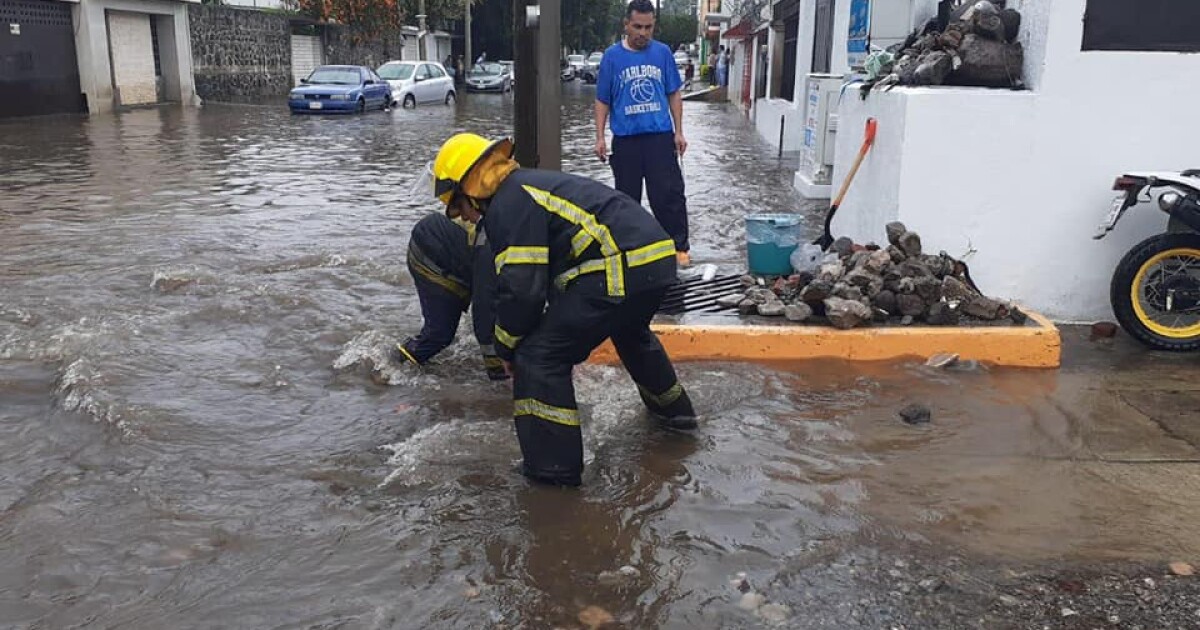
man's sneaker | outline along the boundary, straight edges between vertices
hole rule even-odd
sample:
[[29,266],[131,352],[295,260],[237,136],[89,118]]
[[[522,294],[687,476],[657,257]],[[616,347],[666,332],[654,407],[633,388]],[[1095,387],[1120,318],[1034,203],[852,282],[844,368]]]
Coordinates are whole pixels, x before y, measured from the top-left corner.
[[685,269],[690,267],[691,265],[690,255],[689,252],[681,251],[676,252],[677,267],[681,269]]

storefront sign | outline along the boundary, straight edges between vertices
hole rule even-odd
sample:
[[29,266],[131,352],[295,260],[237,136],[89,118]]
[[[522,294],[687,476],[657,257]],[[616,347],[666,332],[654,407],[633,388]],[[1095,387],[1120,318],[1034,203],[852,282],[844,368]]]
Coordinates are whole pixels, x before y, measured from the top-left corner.
[[869,53],[870,27],[870,19],[871,13],[870,0],[851,0],[850,7],[850,17],[848,39],[848,62],[851,68],[862,68]]

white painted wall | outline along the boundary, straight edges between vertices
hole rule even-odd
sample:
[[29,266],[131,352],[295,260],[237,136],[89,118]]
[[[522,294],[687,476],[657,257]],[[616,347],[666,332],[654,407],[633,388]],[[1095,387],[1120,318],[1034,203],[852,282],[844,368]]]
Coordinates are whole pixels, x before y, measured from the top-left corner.
[[[174,57],[178,68],[177,77],[179,100],[186,105],[194,103],[196,98],[186,3],[200,0],[83,0],[73,10],[76,28],[76,46],[82,91],[86,94],[89,112],[94,114],[111,112],[115,104],[105,14],[108,9],[128,12],[168,16],[173,27]],[[158,22],[161,37],[166,22]],[[164,73],[169,71],[164,64]]]
[[[1131,211],[1112,235],[1099,242],[1090,238],[1112,199],[1111,180],[1128,170],[1175,170],[1200,166],[1200,128],[1185,123],[1193,117],[1200,85],[1179,79],[1200,74],[1200,56],[1168,53],[1080,52],[1085,0],[1058,0],[1052,4],[1024,1],[1028,76],[1033,92],[955,88],[901,88],[888,93],[872,93],[864,103],[853,93],[842,99],[834,185],[841,184],[859,147],[864,121],[870,115],[880,121],[877,145],[858,174],[833,226],[835,234],[882,242],[885,222],[898,219],[922,234],[926,249],[960,256],[971,248],[979,252],[970,258],[974,278],[985,292],[1017,300],[1058,320],[1112,319],[1107,287],[1117,261],[1135,243],[1165,228],[1165,216],[1147,205]],[[1044,60],[1033,56],[1044,49]]]
[[157,88],[151,30],[150,16],[146,14],[115,11],[108,11],[107,17],[114,89],[117,102],[122,105],[137,105],[157,102]]

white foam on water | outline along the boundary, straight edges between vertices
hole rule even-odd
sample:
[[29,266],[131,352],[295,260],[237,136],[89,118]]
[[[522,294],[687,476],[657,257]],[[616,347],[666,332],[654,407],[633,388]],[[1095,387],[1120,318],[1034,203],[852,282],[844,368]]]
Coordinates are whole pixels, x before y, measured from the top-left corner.
[[212,284],[216,278],[212,273],[202,270],[197,267],[167,267],[154,270],[149,287],[164,293],[169,293],[194,284]]
[[437,377],[416,366],[407,363],[399,364],[392,361],[389,356],[390,350],[398,341],[377,330],[368,330],[357,335],[345,344],[341,354],[333,361],[332,368],[337,371],[345,371],[360,368],[370,371],[376,381],[392,385],[419,386],[423,389],[441,390],[441,382]]
[[64,368],[57,382],[56,389],[60,397],[60,405],[63,410],[89,415],[94,421],[107,423],[116,427],[126,434],[131,434],[133,430],[130,418],[137,410],[133,408],[124,408],[107,397],[101,387],[102,378],[98,370],[85,357],[73,361]]
[[516,456],[516,441],[510,424],[503,422],[469,422],[454,420],[435,424],[421,430],[402,442],[382,445],[381,449],[391,453],[387,463],[394,468],[377,487],[384,488],[400,485],[407,486],[449,481],[473,470],[501,469]]

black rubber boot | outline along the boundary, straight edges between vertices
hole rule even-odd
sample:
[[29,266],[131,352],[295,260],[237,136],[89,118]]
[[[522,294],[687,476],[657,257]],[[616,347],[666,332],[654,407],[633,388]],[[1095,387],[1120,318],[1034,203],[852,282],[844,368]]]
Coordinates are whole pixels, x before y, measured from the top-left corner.
[[696,414],[686,390],[682,390],[677,398],[666,406],[662,406],[652,399],[644,389],[639,388],[639,392],[646,407],[651,416],[663,427],[676,430],[692,430],[698,427]]

